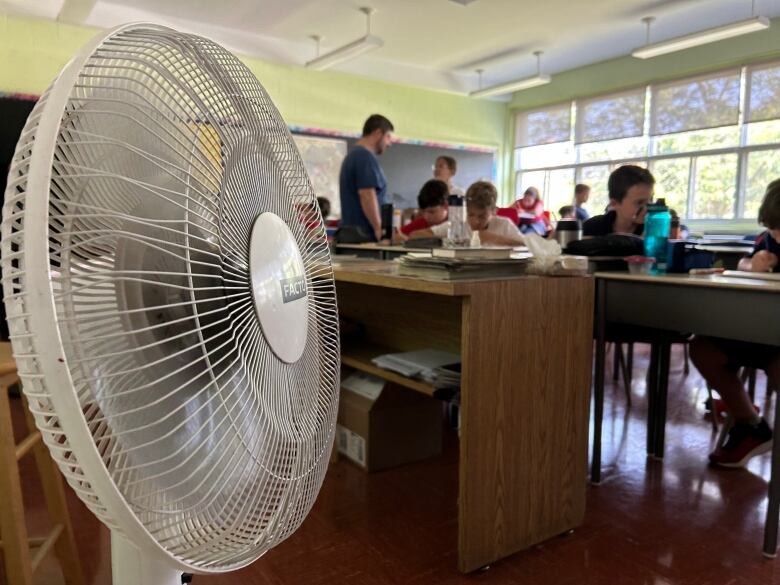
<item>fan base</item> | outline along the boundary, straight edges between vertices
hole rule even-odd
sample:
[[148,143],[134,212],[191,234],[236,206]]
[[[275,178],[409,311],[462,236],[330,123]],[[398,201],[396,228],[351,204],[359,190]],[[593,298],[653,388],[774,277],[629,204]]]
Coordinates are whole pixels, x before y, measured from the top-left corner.
[[112,581],[114,585],[183,585],[182,576],[183,572],[165,561],[159,560],[152,551],[143,551],[121,534],[112,530],[111,535]]

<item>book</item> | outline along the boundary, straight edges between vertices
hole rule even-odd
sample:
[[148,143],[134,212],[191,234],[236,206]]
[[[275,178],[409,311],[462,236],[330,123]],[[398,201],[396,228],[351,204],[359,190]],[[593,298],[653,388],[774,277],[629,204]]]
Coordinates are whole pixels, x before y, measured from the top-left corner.
[[432,257],[449,258],[469,258],[492,259],[508,259],[512,256],[513,248],[509,247],[465,247],[463,248],[438,248],[432,250]]
[[733,270],[727,270],[722,273],[722,276],[727,277],[745,278],[752,279],[780,282],[780,273],[760,272],[756,272]]

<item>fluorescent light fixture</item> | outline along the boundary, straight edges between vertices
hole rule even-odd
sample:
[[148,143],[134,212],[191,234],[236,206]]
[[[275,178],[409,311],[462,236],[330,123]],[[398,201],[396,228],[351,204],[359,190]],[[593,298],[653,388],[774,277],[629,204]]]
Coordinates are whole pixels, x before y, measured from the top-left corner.
[[326,69],[370,51],[383,46],[383,41],[380,37],[372,35],[366,35],[348,44],[333,50],[310,61],[306,62],[305,67],[310,69],[321,70]]
[[768,18],[763,16],[756,17],[723,26],[709,29],[695,33],[644,46],[633,51],[632,56],[636,58],[646,59],[710,43],[767,29],[771,26]]
[[551,76],[541,74],[541,61],[542,51],[538,50],[533,53],[536,59],[537,71],[534,77],[517,80],[485,88],[482,88],[482,69],[477,69],[476,71],[479,77],[479,82],[478,89],[469,93],[469,97],[480,98],[506,94],[531,88],[547,84],[551,82]]
[[469,93],[469,97],[479,98],[495,96],[515,92],[550,83],[551,79],[550,75],[538,75],[533,77],[509,82],[473,91]]

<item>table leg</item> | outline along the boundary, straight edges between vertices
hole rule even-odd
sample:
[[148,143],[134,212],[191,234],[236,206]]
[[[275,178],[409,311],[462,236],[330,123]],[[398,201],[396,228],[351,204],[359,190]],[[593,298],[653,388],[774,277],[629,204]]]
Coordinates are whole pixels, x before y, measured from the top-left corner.
[[658,385],[659,355],[659,348],[657,343],[651,343],[651,349],[649,366],[647,376],[647,387],[646,391],[647,401],[647,428],[646,449],[647,455],[653,455],[655,451],[656,423],[657,409]]
[[597,280],[596,301],[596,348],[594,382],[594,425],[591,470],[591,482],[599,485],[601,478],[601,449],[604,395],[605,372],[606,336],[606,282]]
[[664,454],[665,440],[665,430],[670,360],[671,344],[668,342],[662,342],[659,346],[657,387],[657,393],[655,417],[655,425],[654,448],[653,455],[658,458],[663,458]]
[[763,551],[764,556],[771,558],[775,557],[777,553],[778,523],[780,514],[780,439],[778,439],[777,434],[780,429],[780,395],[775,395],[775,402],[774,431],[775,435],[773,443],[770,481],[769,486],[767,514],[765,523],[765,527]]

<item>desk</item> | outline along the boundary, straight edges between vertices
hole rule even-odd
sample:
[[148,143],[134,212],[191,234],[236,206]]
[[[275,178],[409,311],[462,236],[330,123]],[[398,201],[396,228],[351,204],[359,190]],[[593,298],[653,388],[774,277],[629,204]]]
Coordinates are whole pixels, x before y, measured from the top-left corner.
[[[603,414],[605,341],[606,323],[628,324],[669,331],[700,334],[780,346],[780,282],[713,276],[664,275],[659,276],[601,272],[596,274],[596,355],[594,393],[594,438],[591,479],[597,484],[600,480],[601,421]],[[774,440],[768,508],[763,551],[767,556],[775,556],[777,547],[778,512],[780,508],[780,476],[780,440]],[[661,349],[659,379],[649,409],[665,410],[665,379],[668,375],[668,346]],[[649,430],[648,451],[660,458],[663,454],[663,424]],[[780,400],[775,399],[775,429],[780,432]]]
[[432,347],[460,353],[462,362],[458,521],[458,569],[469,572],[580,525],[584,518],[587,463],[588,413],[592,352],[592,309],[594,286],[593,278],[512,277],[507,279],[451,282],[400,276],[393,262],[364,260],[341,261],[335,256],[334,269],[341,318],[362,324],[365,333],[360,341],[341,340],[343,364],[367,371],[428,394],[434,390],[422,383],[375,368],[369,358],[387,351],[404,351]]

